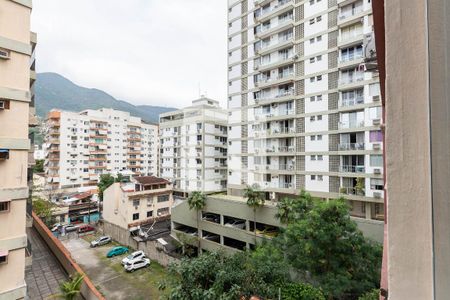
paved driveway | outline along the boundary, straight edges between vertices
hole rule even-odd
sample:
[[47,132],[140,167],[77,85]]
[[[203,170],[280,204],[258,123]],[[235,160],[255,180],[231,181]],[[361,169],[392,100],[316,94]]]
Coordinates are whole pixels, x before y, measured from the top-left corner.
[[158,289],[158,283],[165,279],[166,273],[165,269],[156,263],[152,261],[150,267],[138,270],[132,273],[125,272],[120,262],[125,255],[119,256],[112,258],[106,258],[106,254],[114,245],[111,244],[96,248],[90,248],[88,242],[81,238],[74,237],[63,241],[64,246],[68,249],[74,259],[88,275],[94,284],[107,299],[158,299],[162,293]]

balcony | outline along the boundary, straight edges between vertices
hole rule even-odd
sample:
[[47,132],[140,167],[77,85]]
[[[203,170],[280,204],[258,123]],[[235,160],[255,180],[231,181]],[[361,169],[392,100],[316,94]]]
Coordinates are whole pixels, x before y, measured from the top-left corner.
[[266,94],[255,99],[256,104],[257,103],[265,101],[281,100],[279,101],[285,100],[289,100],[290,97],[294,95],[294,89],[289,89],[291,90],[284,90],[277,92],[279,93],[274,93]]
[[293,34],[288,34],[284,36],[279,36],[277,40],[272,40],[268,43],[262,44],[261,48],[256,50],[254,54],[265,54],[279,49],[285,47],[289,45],[293,45]]
[[348,122],[339,122],[339,129],[346,129],[361,128],[365,126],[364,123],[363,119],[362,121]]
[[338,66],[340,69],[344,68],[348,68],[352,66],[356,66],[362,63],[363,61],[363,56],[362,51],[361,53],[357,53],[350,56],[349,55],[343,56],[339,59],[339,63]]
[[255,34],[256,39],[257,38],[262,38],[267,37],[276,32],[281,31],[290,27],[293,27],[293,16],[289,17],[282,20],[279,20],[278,23],[271,26],[262,27],[261,31]]
[[343,173],[365,173],[365,166],[363,165],[341,165],[340,168],[340,172]]
[[365,143],[342,143],[338,145],[338,146],[339,151],[349,151],[364,150],[365,148]]
[[259,182],[261,183],[257,183],[264,189],[292,189],[294,188],[294,184],[293,183],[281,182]]
[[354,76],[349,76],[341,77],[339,80],[339,85],[346,85],[355,84],[355,83],[364,81],[364,74],[365,73],[361,72],[360,73]]
[[280,135],[293,134],[295,133],[295,128],[293,127],[283,127],[281,128],[277,128],[265,130],[255,131],[255,137],[271,137]]
[[266,113],[259,113],[255,115],[255,119],[258,120],[264,120],[277,117],[287,116],[291,116],[295,115],[295,111],[292,109],[277,109],[275,110],[271,110],[270,112]]
[[360,31],[356,31],[350,34],[342,35],[339,36],[338,43],[338,47],[342,48],[347,47],[352,45],[361,43],[364,39],[364,35],[362,32],[362,28]]
[[267,9],[262,11],[261,15],[255,18],[258,21],[262,22],[278,14],[284,13],[285,12],[293,8],[293,2],[292,0],[288,0],[286,1],[279,1],[278,4]]
[[364,96],[358,96],[358,97],[343,99],[342,98],[339,104],[340,107],[350,107],[352,106],[364,104]]
[[260,81],[255,83],[256,88],[257,87],[267,87],[272,85],[276,85],[286,83],[290,81],[294,81],[295,76],[293,72],[291,73],[282,73],[277,76],[272,77],[264,78]]
[[355,7],[350,10],[344,11],[341,10],[338,15],[338,25],[342,25],[342,24],[354,19],[358,19],[354,17],[358,17],[364,12],[363,7],[363,5],[358,5],[360,6]]
[[286,65],[292,64],[296,58],[293,54],[289,54],[291,55],[281,56],[279,59],[275,60],[270,60],[262,62],[258,65],[255,65],[254,69],[256,70],[263,71],[268,70]]
[[350,195],[361,196],[365,196],[365,193],[364,188],[360,189],[361,188],[351,187],[340,187],[339,192],[341,194]]

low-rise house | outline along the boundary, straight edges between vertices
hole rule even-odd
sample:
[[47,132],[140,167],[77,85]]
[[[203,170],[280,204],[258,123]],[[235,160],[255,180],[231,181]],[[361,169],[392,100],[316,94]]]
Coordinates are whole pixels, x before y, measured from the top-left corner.
[[170,215],[173,202],[173,188],[171,183],[165,179],[152,176],[142,176],[133,178],[131,182],[127,183],[115,183],[105,190],[103,196],[103,217],[104,221],[126,229],[152,222],[160,218]]

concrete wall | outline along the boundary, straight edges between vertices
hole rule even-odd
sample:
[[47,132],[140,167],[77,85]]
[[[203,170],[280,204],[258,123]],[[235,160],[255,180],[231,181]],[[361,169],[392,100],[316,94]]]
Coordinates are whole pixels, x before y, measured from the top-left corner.
[[80,273],[85,275],[83,283],[81,287],[81,294],[84,299],[91,300],[103,300],[105,299],[101,294],[96,288],[89,278],[72,258],[68,251],[59,240],[55,237],[41,220],[33,213],[33,225],[39,234],[50,249],[58,260],[65,271],[69,274]]
[[120,227],[111,223],[104,221],[102,224],[102,229],[104,234],[112,237],[113,239],[121,244],[137,250],[143,250],[149,259],[157,261],[161,265],[167,267],[170,263],[177,262],[177,259],[168,255],[162,251],[160,251],[157,247],[158,242],[154,241],[141,242],[139,243],[132,238],[128,230]]

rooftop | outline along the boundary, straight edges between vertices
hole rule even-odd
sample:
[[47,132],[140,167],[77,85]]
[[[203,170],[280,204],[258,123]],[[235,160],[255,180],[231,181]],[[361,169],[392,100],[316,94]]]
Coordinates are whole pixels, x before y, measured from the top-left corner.
[[170,184],[170,182],[168,180],[161,178],[153,176],[142,176],[138,177],[135,177],[134,180],[138,183],[142,185],[146,185],[163,184]]

